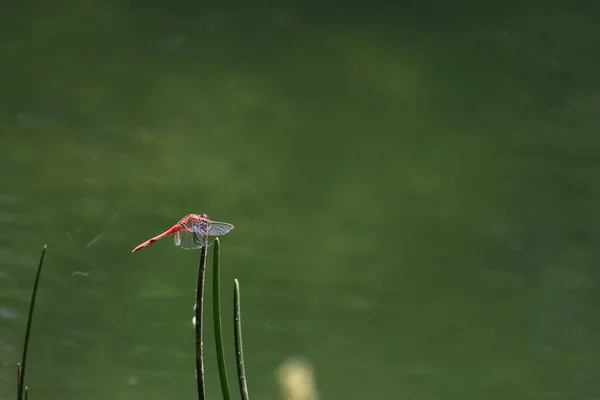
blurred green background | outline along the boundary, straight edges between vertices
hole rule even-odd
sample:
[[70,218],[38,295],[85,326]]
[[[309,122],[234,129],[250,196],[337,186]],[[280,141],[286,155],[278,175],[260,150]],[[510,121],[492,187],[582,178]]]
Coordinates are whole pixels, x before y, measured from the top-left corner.
[[[600,6],[589,1],[469,2],[258,1],[221,4],[184,1],[61,1],[12,3],[0,12],[0,222],[0,399],[14,399],[16,372],[37,260],[44,242],[49,248],[34,321],[27,379],[32,399],[195,399],[192,314],[198,252],[179,250],[167,238],[132,256],[132,247],[170,227],[187,213],[203,213],[237,227],[221,241],[226,343],[232,345],[231,284],[235,276],[241,281],[245,351],[251,398],[280,399],[276,370],[285,359],[298,355],[311,361],[321,399],[592,399],[600,397],[599,249],[600,229]],[[220,398],[211,328],[206,326],[208,398]],[[229,352],[230,376],[236,365]]]

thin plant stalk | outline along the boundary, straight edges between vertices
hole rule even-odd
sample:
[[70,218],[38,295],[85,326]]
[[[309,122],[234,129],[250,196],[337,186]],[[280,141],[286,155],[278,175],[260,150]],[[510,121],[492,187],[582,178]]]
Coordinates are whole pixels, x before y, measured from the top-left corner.
[[220,242],[218,238],[215,237],[213,259],[213,316],[216,350],[219,374],[223,398],[225,400],[230,400],[231,398],[226,368],[224,352],[222,328],[221,308],[220,299]]
[[21,370],[21,369],[21,362],[17,363],[17,399],[19,395],[20,382]]
[[17,400],[22,400],[25,387],[24,385],[25,379],[27,355],[31,329],[33,312],[34,310],[36,297],[43,264],[47,247],[47,245],[44,245],[40,258],[33,287],[26,329],[22,358],[19,369],[17,391]]
[[242,400],[248,400],[249,396],[247,387],[247,383],[244,364],[243,351],[241,325],[240,289],[239,282],[236,278],[234,281],[234,327],[235,345],[239,385],[240,393]]
[[207,246],[203,246],[201,249],[196,291],[195,318],[195,338],[196,360],[196,375],[198,395],[199,400],[205,400],[206,397],[205,392],[204,365],[203,354],[203,300],[207,252]]

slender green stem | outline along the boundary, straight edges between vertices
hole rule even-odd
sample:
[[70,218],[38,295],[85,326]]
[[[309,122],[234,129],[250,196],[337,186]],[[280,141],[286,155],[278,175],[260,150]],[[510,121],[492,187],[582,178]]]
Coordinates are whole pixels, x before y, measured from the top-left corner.
[[240,393],[242,400],[248,400],[249,396],[247,387],[247,383],[244,364],[242,339],[241,328],[241,318],[240,295],[239,281],[235,278],[234,283],[234,321],[235,341],[235,345],[237,364],[237,368]]
[[23,396],[26,368],[27,354],[31,328],[32,323],[32,319],[35,303],[38,287],[47,246],[44,245],[41,255],[34,283],[28,316],[26,331],[21,364],[20,365],[20,370],[18,388],[17,400],[22,400]]
[[214,244],[213,267],[213,308],[214,328],[216,349],[219,374],[223,398],[225,400],[230,400],[231,397],[227,375],[223,341],[220,296],[220,242],[218,238],[216,238]]
[[203,299],[207,252],[207,246],[202,246],[201,251],[198,273],[196,292],[195,317],[195,338],[196,360],[196,375],[198,395],[199,400],[205,400],[206,397],[205,392],[204,369],[203,354]]

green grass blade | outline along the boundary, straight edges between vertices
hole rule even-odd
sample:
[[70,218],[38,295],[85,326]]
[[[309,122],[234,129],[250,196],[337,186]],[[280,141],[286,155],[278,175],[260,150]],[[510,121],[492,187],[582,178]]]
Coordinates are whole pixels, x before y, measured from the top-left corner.
[[214,328],[216,349],[219,374],[222,392],[224,400],[230,400],[231,398],[226,368],[224,352],[222,329],[221,307],[220,300],[220,242],[218,238],[216,238],[214,244],[213,267],[213,306]]
[[17,400],[22,400],[25,387],[24,384],[25,380],[26,366],[28,346],[30,338],[30,333],[31,329],[33,312],[34,310],[36,297],[43,264],[47,247],[48,246],[44,245],[41,255],[34,283],[28,316],[28,317],[21,364],[19,378]]
[[207,250],[207,246],[203,246],[201,249],[200,262],[199,262],[197,283],[196,292],[195,317],[195,339],[196,361],[196,375],[198,395],[199,400],[206,400],[205,389],[204,367],[203,352],[203,298],[206,266]]
[[237,364],[237,368],[240,393],[242,400],[248,400],[249,396],[247,386],[243,354],[243,350],[241,328],[241,318],[240,295],[239,281],[235,278],[234,283],[234,321],[235,341],[235,345]]

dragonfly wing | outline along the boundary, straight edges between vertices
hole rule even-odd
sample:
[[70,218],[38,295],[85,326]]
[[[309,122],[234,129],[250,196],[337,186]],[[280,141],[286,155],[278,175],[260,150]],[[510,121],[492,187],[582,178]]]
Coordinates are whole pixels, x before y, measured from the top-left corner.
[[206,245],[206,238],[195,231],[191,230],[183,229],[174,234],[174,244],[179,248],[191,250],[200,248]]
[[213,236],[221,236],[226,234],[233,229],[235,227],[231,224],[223,222],[218,222],[214,221],[209,223],[208,235]]

